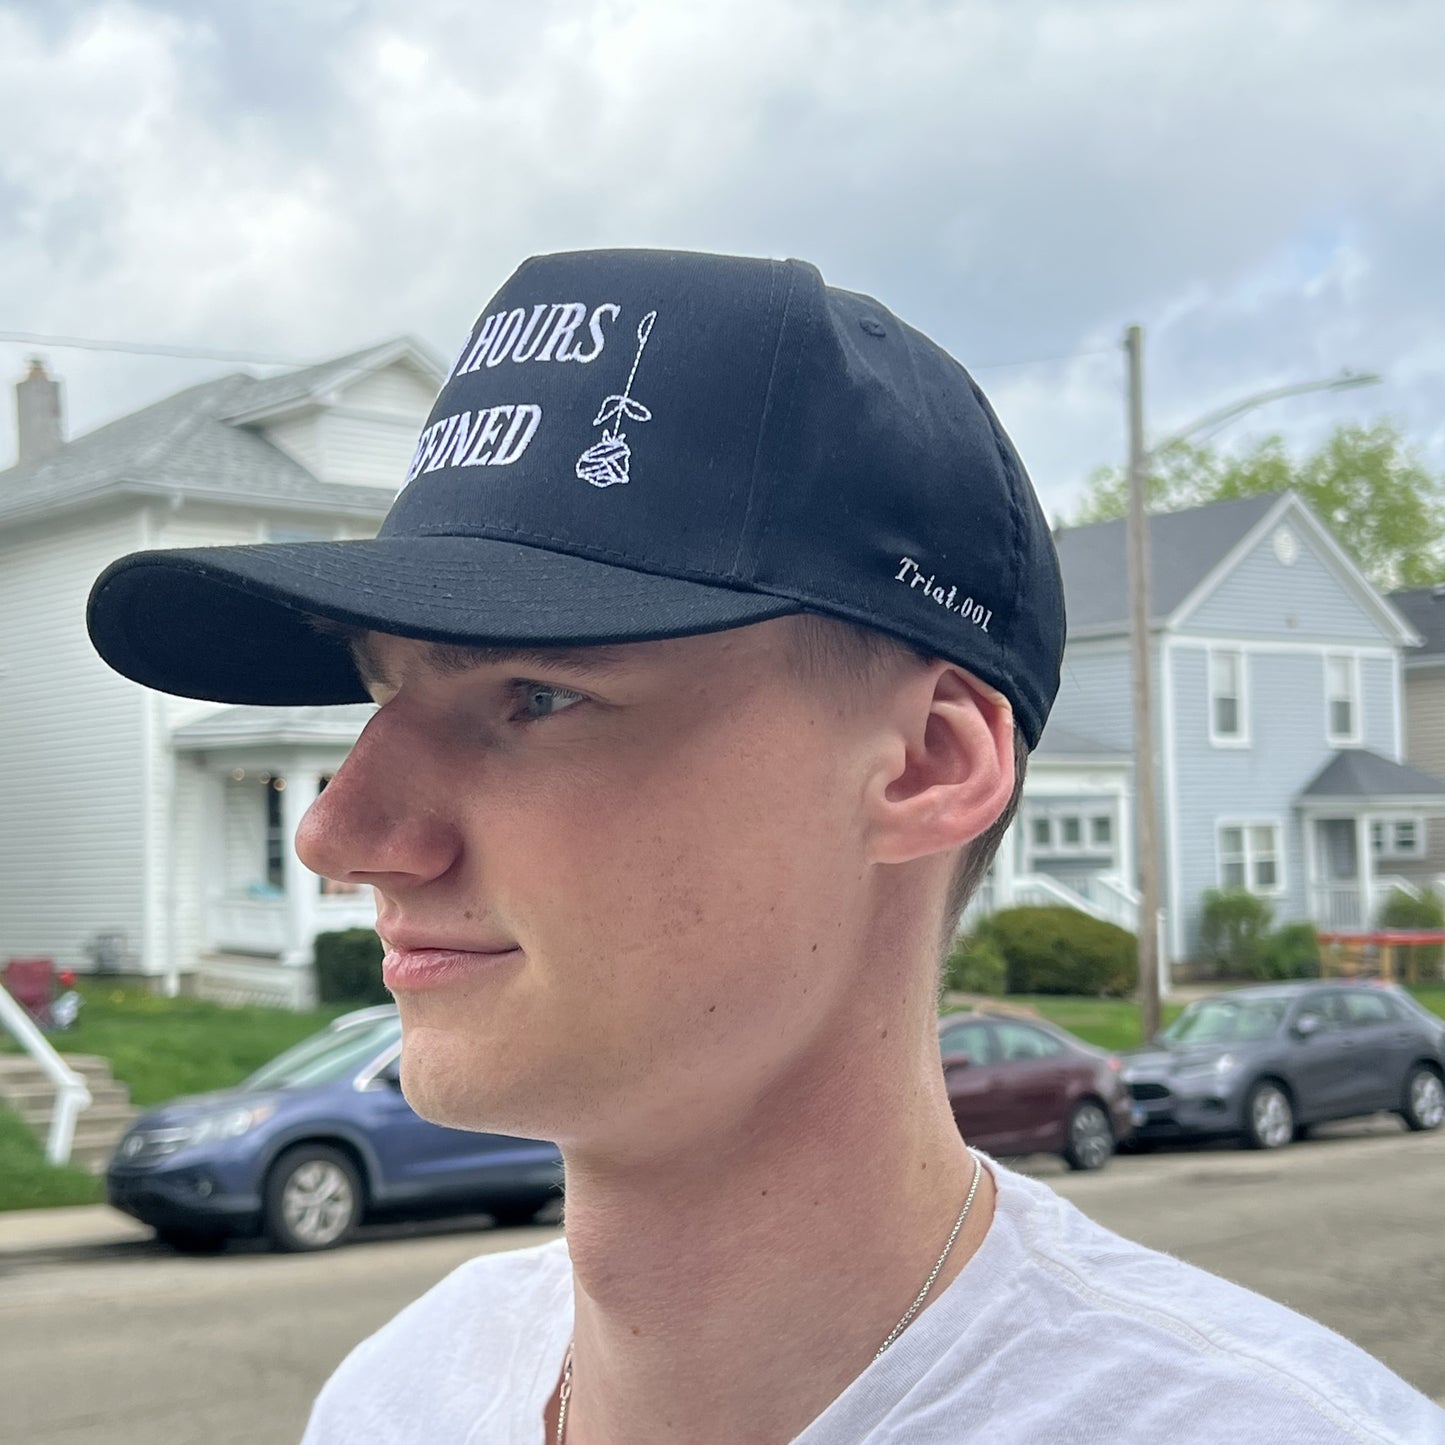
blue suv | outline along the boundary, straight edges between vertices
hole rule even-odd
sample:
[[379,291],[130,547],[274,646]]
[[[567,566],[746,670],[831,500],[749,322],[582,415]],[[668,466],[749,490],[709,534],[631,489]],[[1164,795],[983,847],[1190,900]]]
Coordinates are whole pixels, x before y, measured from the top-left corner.
[[409,1107],[400,1089],[401,1028],[394,1006],[351,1012],[268,1063],[236,1088],[174,1101],[140,1116],[119,1142],[106,1172],[109,1204],[155,1228],[159,1238],[183,1252],[217,1249],[229,1236],[264,1235],[281,1251],[311,1251],[338,1245],[363,1219],[485,1212],[502,1225],[525,1224],[562,1193],[562,1164],[556,1145],[541,1141],[448,1129],[424,1121]]

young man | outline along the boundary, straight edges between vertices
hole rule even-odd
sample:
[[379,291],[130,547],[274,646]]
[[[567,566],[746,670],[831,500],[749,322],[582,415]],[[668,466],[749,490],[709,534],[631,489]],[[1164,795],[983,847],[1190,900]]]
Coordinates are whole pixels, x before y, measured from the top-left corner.
[[1061,585],[1048,529],[1017,457],[979,391],[956,362],[867,297],[831,290],[803,264],[642,251],[539,257],[510,278],[468,337],[421,439],[407,483],[376,541],[139,554],[108,570],[92,597],[91,630],[102,655],[130,677],[174,692],[235,702],[316,704],[372,697],[379,710],[307,819],[297,847],[319,874],[372,886],[405,1035],[403,1083],[418,1112],[443,1124],[557,1139],[567,1160],[567,1242],[481,1258],[463,1267],[352,1353],[320,1395],[306,1438],[310,1445],[565,1441],[569,1445],[908,1442],[1412,1441],[1442,1438],[1442,1414],[1361,1351],[1285,1309],[1103,1232],[1045,1188],[973,1155],[957,1137],[938,1066],[935,1015],[939,942],[992,852],[1054,698],[1064,638]]

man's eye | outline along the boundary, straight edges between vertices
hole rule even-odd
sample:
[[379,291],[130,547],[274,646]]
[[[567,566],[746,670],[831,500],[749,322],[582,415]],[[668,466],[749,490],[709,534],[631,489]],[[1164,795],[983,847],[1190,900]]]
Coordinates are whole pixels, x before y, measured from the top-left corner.
[[534,683],[518,683],[517,687],[518,701],[518,713],[524,720],[535,720],[549,717],[583,700],[582,695],[571,690],[551,685]]

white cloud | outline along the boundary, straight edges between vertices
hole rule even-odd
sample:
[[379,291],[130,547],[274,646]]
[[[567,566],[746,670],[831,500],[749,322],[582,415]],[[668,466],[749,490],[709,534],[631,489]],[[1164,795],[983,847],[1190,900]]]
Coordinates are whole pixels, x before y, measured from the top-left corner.
[[[320,356],[406,329],[446,352],[522,255],[578,245],[655,244],[808,256],[837,284],[872,292],[973,364],[1100,350],[1106,354],[980,373],[1054,511],[1069,505],[1085,473],[1123,451],[1120,334],[1130,320],[1148,327],[1149,409],[1160,432],[1238,394],[1356,366],[1386,371],[1388,388],[1283,404],[1257,420],[1304,441],[1335,418],[1392,410],[1445,468],[1438,404],[1443,303],[1436,275],[1445,215],[1437,137],[1445,131],[1445,19],[1434,4],[1223,0],[1147,7],[1130,0],[867,4],[817,0],[575,0],[529,6],[424,0],[278,5],[76,3],[60,13],[0,3],[0,244],[0,326]],[[76,424],[90,424],[207,373],[198,366],[59,352]],[[28,348],[0,346],[0,368],[17,378]]]

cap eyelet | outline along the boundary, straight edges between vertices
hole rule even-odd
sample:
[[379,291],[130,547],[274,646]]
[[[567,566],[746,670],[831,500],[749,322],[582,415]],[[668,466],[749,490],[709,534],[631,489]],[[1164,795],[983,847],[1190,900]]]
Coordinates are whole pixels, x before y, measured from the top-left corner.
[[886,330],[882,324],[874,318],[865,316],[859,319],[860,328],[867,334],[876,337],[886,337]]

